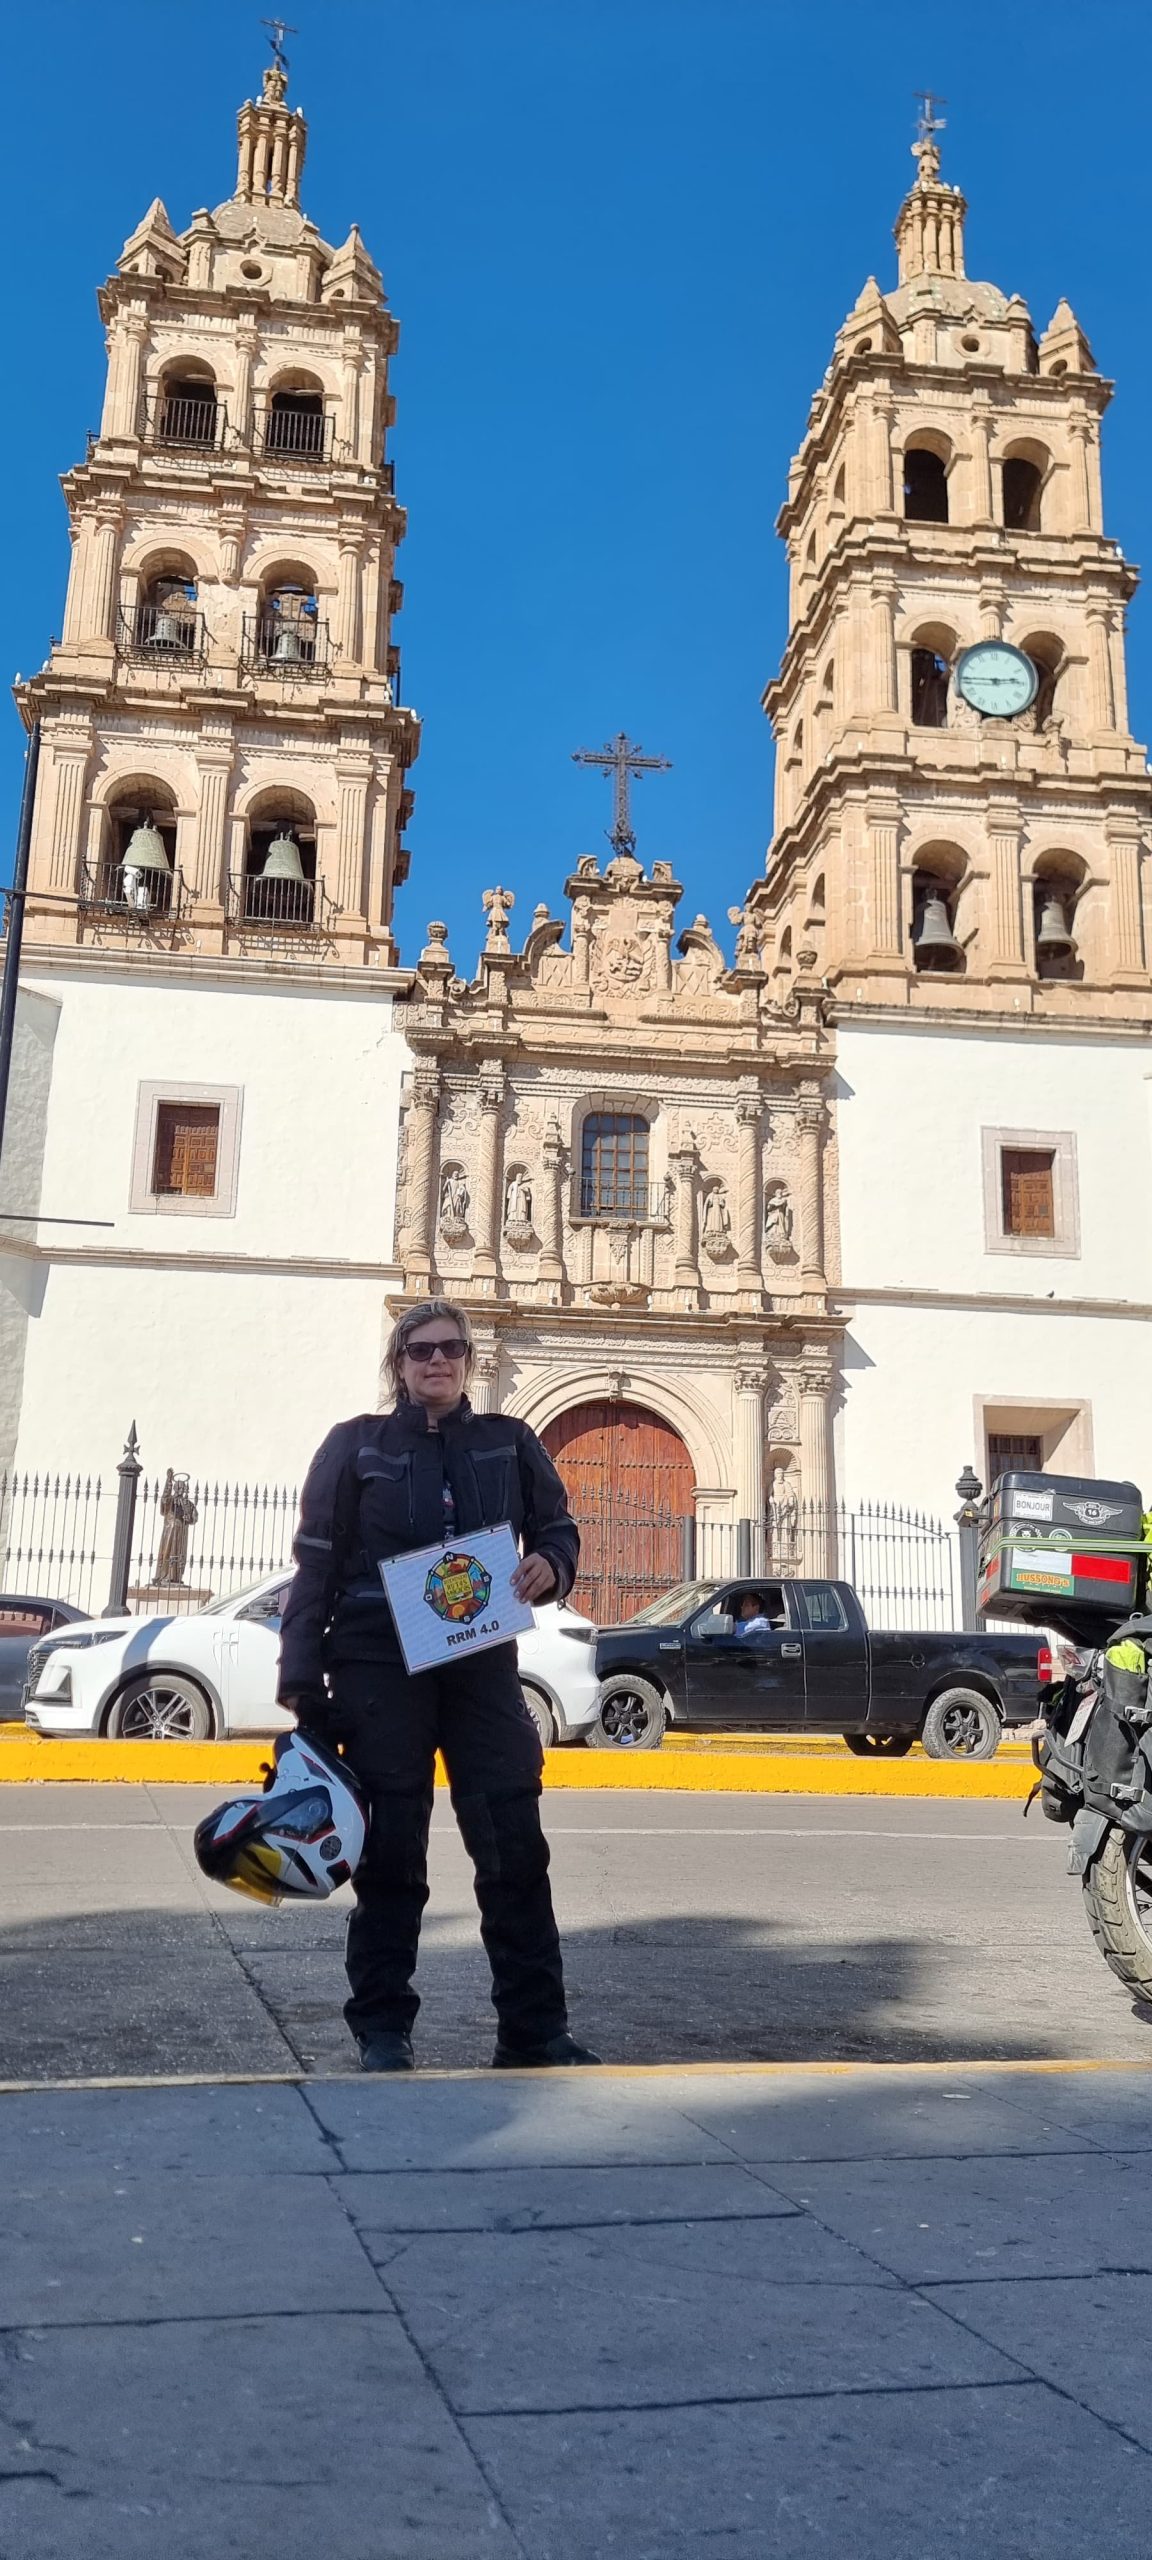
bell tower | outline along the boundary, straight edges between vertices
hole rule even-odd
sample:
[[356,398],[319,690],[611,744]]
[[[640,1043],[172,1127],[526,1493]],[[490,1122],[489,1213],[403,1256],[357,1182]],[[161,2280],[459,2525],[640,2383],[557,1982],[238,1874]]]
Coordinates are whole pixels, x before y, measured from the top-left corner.
[[1128,729],[1123,620],[1136,575],[1105,531],[1100,474],[1100,425],[1112,391],[1065,301],[1038,339],[1024,301],[965,275],[965,198],[941,173],[940,124],[927,98],[914,148],[918,173],[895,223],[899,282],[886,292],[870,277],[840,332],[795,462],[779,524],[790,562],[790,634],[781,669],[763,697],[777,743],[775,829],[765,873],[750,898],[775,988],[786,995],[805,951],[833,990],[839,1019],[856,1008],[1078,1020],[1148,1018],[1152,995],[1141,893],[1150,802],[1145,752]]
[[287,67],[277,44],[258,99],[239,110],[237,183],[230,198],[177,233],[158,198],[133,233],[99,298],[109,357],[103,415],[82,462],[64,479],[73,552],[62,636],[20,697],[24,720],[42,719],[42,748],[28,912],[28,940],[111,949],[120,958],[174,951],[225,963],[391,964],[393,893],[408,864],[401,837],[413,803],[406,776],[418,750],[419,721],[402,703],[392,624],[402,598],[394,561],[405,527],[385,449],[394,411],[387,369],[399,332],[356,226],[339,249],[325,244],[299,204],[307,125],[288,101]]

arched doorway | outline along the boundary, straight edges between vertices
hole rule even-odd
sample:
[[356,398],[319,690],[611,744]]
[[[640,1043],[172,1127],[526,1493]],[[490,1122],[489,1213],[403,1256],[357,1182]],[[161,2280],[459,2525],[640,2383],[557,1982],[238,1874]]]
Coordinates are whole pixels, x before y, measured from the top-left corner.
[[573,1594],[574,1603],[603,1624],[626,1618],[681,1577],[682,1519],[693,1516],[695,1471],[687,1447],[676,1430],[651,1410],[617,1401],[599,1400],[577,1404],[548,1424],[541,1436],[563,1478],[582,1539],[581,1569]]

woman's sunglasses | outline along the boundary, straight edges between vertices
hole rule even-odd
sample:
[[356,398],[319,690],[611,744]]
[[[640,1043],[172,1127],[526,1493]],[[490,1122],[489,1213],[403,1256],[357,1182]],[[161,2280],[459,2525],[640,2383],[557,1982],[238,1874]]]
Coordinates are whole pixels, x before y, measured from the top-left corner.
[[404,1355],[422,1365],[428,1362],[439,1352],[447,1359],[452,1361],[462,1359],[466,1356],[468,1346],[461,1337],[447,1337],[428,1340],[408,1341],[403,1345]]

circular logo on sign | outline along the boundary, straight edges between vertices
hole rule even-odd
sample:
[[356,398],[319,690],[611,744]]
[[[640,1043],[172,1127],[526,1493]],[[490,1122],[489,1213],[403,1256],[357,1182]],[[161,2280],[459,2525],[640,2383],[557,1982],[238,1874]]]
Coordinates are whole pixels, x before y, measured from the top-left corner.
[[1098,1526],[1106,1524],[1108,1520],[1117,1516],[1120,1508],[1095,1499],[1090,1499],[1070,1505],[1075,1517],[1087,1526]]
[[324,1838],[319,1844],[319,1853],[322,1859],[328,1864],[334,1863],[342,1854],[342,1840],[334,1833]]
[[424,1593],[425,1602],[441,1620],[454,1624],[466,1623],[482,1613],[488,1605],[491,1593],[491,1575],[475,1558],[465,1553],[450,1553],[443,1556],[427,1575]]

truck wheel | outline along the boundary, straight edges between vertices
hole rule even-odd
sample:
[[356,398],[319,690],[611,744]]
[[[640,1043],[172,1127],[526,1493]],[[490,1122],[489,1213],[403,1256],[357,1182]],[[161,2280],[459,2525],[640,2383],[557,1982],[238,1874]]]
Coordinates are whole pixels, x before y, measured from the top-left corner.
[[935,1759],[959,1761],[987,1760],[994,1756],[1001,1738],[1002,1724],[997,1707],[982,1693],[959,1685],[947,1690],[934,1699],[925,1716],[921,1737],[925,1753]]
[[639,1676],[622,1674],[605,1683],[601,1693],[597,1717],[586,1733],[589,1746],[598,1749],[654,1750],[660,1746],[667,1725],[667,1709],[663,1698],[653,1684]]
[[160,1672],[138,1675],[119,1694],[108,1713],[105,1730],[109,1739],[148,1740],[171,1739],[204,1740],[211,1737],[213,1729],[212,1711],[200,1688],[190,1680],[174,1675]]
[[1152,2002],[1152,1846],[1146,1837],[1131,1837],[1113,1826],[1083,1879],[1084,1906],[1095,1940],[1109,1967],[1132,1993],[1145,2002]]
[[915,1738],[913,1734],[865,1731],[844,1733],[843,1739],[849,1751],[858,1756],[895,1758],[908,1754]]

